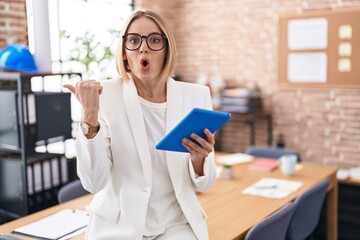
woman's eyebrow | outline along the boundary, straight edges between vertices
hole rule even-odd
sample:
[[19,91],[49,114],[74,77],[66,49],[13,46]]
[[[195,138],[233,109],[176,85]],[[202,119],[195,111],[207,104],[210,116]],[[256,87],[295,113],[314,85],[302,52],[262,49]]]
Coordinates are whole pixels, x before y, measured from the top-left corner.
[[151,32],[145,35],[143,35],[137,32],[129,32],[126,34],[138,34],[142,36],[147,36],[153,34],[164,34],[164,33],[157,31],[155,32]]

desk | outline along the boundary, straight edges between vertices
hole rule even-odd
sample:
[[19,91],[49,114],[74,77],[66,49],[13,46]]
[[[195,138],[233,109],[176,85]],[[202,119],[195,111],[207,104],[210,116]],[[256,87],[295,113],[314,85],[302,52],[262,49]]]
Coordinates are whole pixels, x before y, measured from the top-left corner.
[[[333,240],[337,240],[337,196],[338,192],[336,176],[336,168],[318,165],[303,163],[301,169],[297,171],[295,175],[291,177],[283,177],[278,169],[269,173],[251,171],[247,169],[247,164],[242,164],[235,166],[235,179],[229,180],[217,179],[214,186],[206,192],[197,194],[199,199],[208,216],[208,223],[210,240],[219,240],[242,239],[250,228],[256,223],[282,207],[287,203],[293,200],[300,194],[321,181],[322,179],[327,178],[331,180],[328,190],[327,201],[327,239]],[[263,177],[271,177],[301,181],[305,184],[300,189],[300,190],[283,199],[271,199],[248,195],[244,195],[240,192]],[[64,203],[0,226],[0,233],[9,233],[14,229],[53,213],[61,209],[68,208],[82,209],[88,204],[92,197],[91,194],[83,197]],[[79,235],[76,239],[81,239],[84,237]],[[27,240],[33,238],[23,238]]]

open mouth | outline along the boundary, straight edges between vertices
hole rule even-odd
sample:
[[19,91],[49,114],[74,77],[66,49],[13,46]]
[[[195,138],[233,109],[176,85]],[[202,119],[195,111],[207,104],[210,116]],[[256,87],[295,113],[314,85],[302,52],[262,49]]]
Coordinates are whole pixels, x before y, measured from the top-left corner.
[[141,61],[141,65],[145,67],[147,67],[149,65],[149,61],[146,59],[142,59]]

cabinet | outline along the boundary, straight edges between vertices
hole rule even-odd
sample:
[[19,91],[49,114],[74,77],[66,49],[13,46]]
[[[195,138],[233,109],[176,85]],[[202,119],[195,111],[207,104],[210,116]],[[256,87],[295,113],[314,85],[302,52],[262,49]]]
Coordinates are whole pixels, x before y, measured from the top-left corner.
[[[81,80],[81,73],[43,73],[33,74],[13,72],[1,72],[0,77],[0,217],[11,220],[57,204],[57,192],[60,187],[69,181],[73,180],[74,176],[70,161],[66,158],[65,153],[52,153],[47,150],[48,143],[63,142],[72,137],[72,126],[70,93],[62,93],[62,82],[65,78],[77,80]],[[61,82],[58,91],[45,91],[45,82],[56,80]],[[42,82],[40,91],[32,91],[31,85],[34,78]],[[45,150],[40,152],[35,149],[42,145]]]
[[[360,211],[360,181],[349,180],[338,180],[338,240],[360,240],[360,217],[359,219]],[[327,206],[325,202],[322,208],[320,220],[318,225],[314,232],[313,239],[320,240],[326,240],[326,210]]]

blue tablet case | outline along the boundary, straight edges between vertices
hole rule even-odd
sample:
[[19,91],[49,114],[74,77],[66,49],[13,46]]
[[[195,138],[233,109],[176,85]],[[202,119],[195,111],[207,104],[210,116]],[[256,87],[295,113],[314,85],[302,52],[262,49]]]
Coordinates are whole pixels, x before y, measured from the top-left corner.
[[195,133],[203,138],[207,138],[203,131],[206,127],[213,133],[219,128],[226,122],[231,118],[231,114],[224,112],[215,111],[197,108],[195,108],[187,115],[154,147],[159,150],[163,150],[181,152],[189,152],[181,143],[182,138],[187,138],[191,140],[190,134]]

